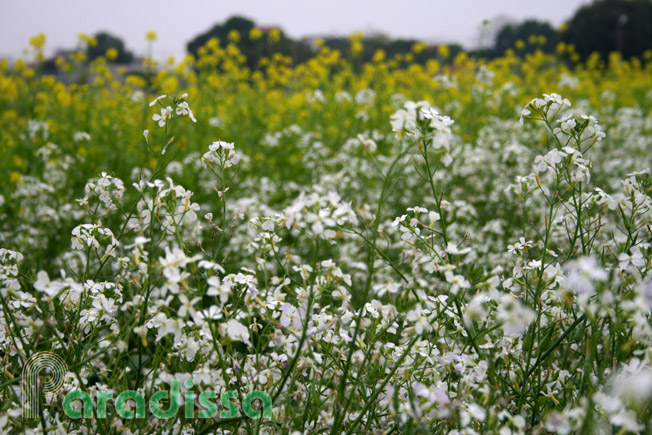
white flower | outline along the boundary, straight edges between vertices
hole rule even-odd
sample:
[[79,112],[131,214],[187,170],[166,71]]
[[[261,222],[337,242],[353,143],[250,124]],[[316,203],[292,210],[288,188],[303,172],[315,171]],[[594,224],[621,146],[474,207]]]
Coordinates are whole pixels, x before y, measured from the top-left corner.
[[34,288],[38,291],[46,294],[51,297],[56,296],[60,290],[64,287],[61,283],[50,281],[48,274],[44,271],[39,271],[37,274],[37,280],[34,284]]
[[156,98],[149,103],[149,106],[152,107],[156,104],[161,100],[168,97],[166,96],[168,95],[163,94],[165,95],[161,95]]
[[589,134],[588,138],[593,138],[598,141],[600,141],[607,136],[602,130],[601,126],[598,124],[598,120],[592,116],[583,115],[582,118],[589,121],[589,123],[585,130],[585,132]]
[[637,268],[641,268],[646,265],[646,261],[643,255],[640,250],[640,246],[635,246],[630,249],[631,254],[623,253],[618,256],[619,264],[619,268],[623,270],[627,269],[630,263]]
[[[187,102],[183,102],[179,103],[176,107],[176,114],[182,116],[189,116],[190,119],[194,122],[196,122],[194,115]],[[188,94],[183,94],[186,95]]]
[[91,248],[97,251],[100,247],[100,241],[108,241],[108,244],[105,249],[104,256],[115,256],[115,249],[119,244],[117,240],[110,229],[101,227],[95,224],[83,224],[76,227],[72,230],[72,249],[77,250],[84,250],[87,248]]
[[[223,313],[221,309],[217,306],[213,305],[208,308],[200,312],[201,319],[219,320],[223,317]],[[195,318],[195,322],[199,319]]]
[[238,321],[234,319],[229,319],[226,323],[221,325],[221,327],[223,330],[223,334],[225,333],[229,338],[235,341],[239,341],[251,345],[250,338],[250,334],[248,328]]
[[358,134],[357,138],[363,146],[367,152],[371,154],[375,153],[377,149],[377,145],[375,141],[372,139],[368,137],[361,134]]
[[388,281],[388,282],[376,284],[373,285],[373,289],[376,294],[379,298],[387,293],[394,294],[398,294],[401,289],[401,284],[394,281]]
[[180,270],[189,264],[201,259],[201,254],[198,254],[192,257],[188,257],[180,248],[174,247],[171,251],[167,246],[165,249],[166,256],[159,258],[159,262],[163,270],[163,274],[167,280],[166,283],[166,288],[173,293],[178,293],[179,289],[179,284],[189,276],[190,273]]
[[567,115],[558,121],[560,123],[562,131],[568,134],[570,134],[577,124],[575,120],[572,116],[573,115]]
[[239,162],[240,158],[235,151],[235,147],[233,143],[221,141],[217,141],[209,145],[209,151],[204,154],[201,159],[203,166],[207,168],[212,168],[213,164],[217,164],[223,169],[225,169],[235,165]]
[[218,296],[222,304],[226,303],[228,299],[232,292],[232,283],[228,282],[223,282],[216,276],[212,276],[207,280],[208,288],[206,295],[209,296]]
[[639,423],[635,412],[631,410],[627,410],[623,408],[617,414],[610,416],[610,422],[617,427],[621,427],[628,431],[635,432],[640,432],[645,427]]
[[620,371],[611,381],[612,389],[614,394],[627,404],[636,406],[647,403],[652,396],[652,367],[645,362],[634,358],[629,363],[624,365]]
[[482,407],[481,406],[474,403],[471,403],[468,407],[468,411],[471,416],[475,419],[481,421],[485,420],[486,414],[486,410]]
[[89,141],[91,140],[91,136],[87,133],[82,131],[79,131],[75,133],[73,137],[74,141],[78,142],[83,140],[85,141]]
[[392,115],[390,123],[393,131],[398,132],[406,131],[410,132],[416,129],[417,124],[417,120],[416,113],[407,111],[408,110],[400,109]]
[[556,93],[549,94],[543,94],[545,101],[551,110],[557,110],[564,106],[570,107],[571,105],[569,100]]
[[165,313],[159,312],[153,317],[145,323],[145,326],[149,329],[157,329],[161,327],[165,322],[167,319],[167,315],[166,317]]
[[470,284],[464,276],[459,275],[455,275],[450,271],[446,271],[445,274],[446,281],[452,285],[450,290],[452,294],[456,294],[460,289],[466,289],[470,288]]
[[611,414],[617,412],[623,405],[622,401],[617,397],[606,394],[602,392],[597,392],[593,397],[594,402],[601,408],[606,412]]
[[[371,89],[362,89],[356,93],[355,98],[356,104],[360,105],[371,104],[374,100],[376,96],[375,92]],[[347,97],[350,99],[350,96]]]
[[189,314],[194,318],[196,314],[196,311],[193,306],[202,299],[200,297],[196,297],[190,300],[185,294],[179,294],[179,298],[181,305],[178,311],[179,317],[185,318]]
[[605,281],[608,277],[607,273],[598,263],[594,257],[581,257],[580,259],[569,262],[566,266],[566,278],[561,282],[562,287],[569,289],[580,295],[591,295],[594,291],[594,282],[600,282]]
[[222,118],[218,117],[213,117],[209,119],[209,124],[212,128],[213,127],[219,128],[223,126],[224,122],[224,121]]
[[524,120],[534,113],[547,115],[550,110],[556,111],[565,106],[570,108],[571,104],[569,100],[556,93],[549,94],[543,94],[544,98],[535,98],[530,101],[521,112],[521,116],[519,122],[522,126]]
[[530,240],[526,241],[524,237],[520,237],[518,242],[517,242],[512,245],[508,245],[508,252],[517,255],[515,254],[519,254],[523,251],[528,249],[526,248],[531,248],[533,245],[533,241]]
[[546,416],[545,423],[545,427],[548,431],[563,435],[571,433],[572,427],[569,422],[565,415],[556,411],[552,411]]
[[445,250],[448,253],[454,255],[463,255],[467,254],[471,252],[471,248],[467,248],[459,249],[459,247],[453,243],[449,241]]
[[295,307],[288,303],[283,303],[281,306],[281,316],[279,322],[281,326],[286,327],[291,326],[295,331],[299,331],[302,325],[302,321],[299,310]]
[[506,294],[501,298],[498,310],[497,319],[503,322],[501,326],[505,334],[509,336],[517,336],[523,333],[536,316],[533,310],[521,304],[519,300],[510,294]]
[[415,331],[419,335],[423,333],[432,331],[432,324],[428,317],[428,313],[424,310],[419,303],[415,308],[411,310],[407,313],[406,318],[409,322],[413,322]]
[[174,334],[174,341],[175,345],[180,343],[181,341],[183,330],[185,323],[182,319],[178,318],[170,318],[165,320],[159,328],[157,337],[157,341],[166,335],[170,334]]
[[161,113],[159,114],[154,114],[152,117],[153,120],[158,122],[159,127],[164,127],[166,124],[171,118],[173,111],[172,107],[168,106],[167,107],[161,108]]

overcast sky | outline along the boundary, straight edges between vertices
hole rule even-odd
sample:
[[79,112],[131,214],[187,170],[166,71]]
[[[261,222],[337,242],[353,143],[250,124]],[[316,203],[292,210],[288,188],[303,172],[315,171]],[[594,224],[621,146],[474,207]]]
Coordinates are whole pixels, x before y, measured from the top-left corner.
[[103,29],[122,37],[128,48],[139,54],[144,53],[146,45],[143,34],[154,29],[160,37],[155,47],[155,57],[160,58],[170,55],[184,55],[185,44],[197,34],[235,14],[239,14],[252,19],[258,24],[268,26],[279,26],[293,37],[335,34],[340,35],[358,31],[379,31],[395,37],[415,38],[430,42],[459,42],[468,47],[476,45],[478,40],[478,27],[482,21],[506,15],[516,20],[535,18],[549,21],[556,26],[569,19],[580,5],[590,3],[589,0],[331,0],[240,0],[234,1],[212,0],[0,0],[0,56],[18,57],[27,45],[30,37],[40,32],[47,35],[46,53],[52,53],[55,48],[74,48],[79,33],[92,34]]

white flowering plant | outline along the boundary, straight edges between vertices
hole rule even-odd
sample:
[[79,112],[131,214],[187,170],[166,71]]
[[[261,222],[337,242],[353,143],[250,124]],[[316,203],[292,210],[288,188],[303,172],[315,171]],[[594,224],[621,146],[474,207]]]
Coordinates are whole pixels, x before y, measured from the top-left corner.
[[[250,104],[234,115],[214,113],[211,103],[194,112],[190,106],[198,95],[160,96],[143,105],[138,125],[74,125],[58,131],[46,120],[29,120],[22,140],[35,150],[29,173],[2,187],[0,198],[0,352],[4,373],[0,383],[0,433],[334,433],[599,433],[652,432],[652,180],[649,172],[652,118],[648,108],[599,106],[550,93],[517,108],[495,101],[512,101],[520,91],[518,83],[495,84],[496,73],[483,65],[471,77],[469,114],[453,99],[415,101],[386,89],[317,89],[312,82],[295,95],[284,116],[303,104],[303,111],[288,121],[260,104],[255,74],[238,82]],[[76,389],[90,392],[135,390],[147,395],[170,388],[174,377],[194,380],[187,392],[234,390],[237,406],[250,391],[265,391],[273,401],[272,418],[198,418],[200,407],[168,419],[127,419],[112,412],[105,418],[70,419],[58,408],[64,393]],[[69,366],[63,390],[43,404],[37,420],[21,419],[21,365],[38,350],[58,353]],[[115,141],[137,138],[140,147],[109,155],[98,172],[84,146],[106,136]],[[226,104],[231,95],[213,92],[220,82],[217,67],[207,61],[199,69],[209,101]],[[433,79],[439,92],[453,92],[465,83],[440,74]],[[129,92],[123,104],[140,104]],[[52,144],[57,138],[77,148]],[[576,83],[567,73],[563,83]]]

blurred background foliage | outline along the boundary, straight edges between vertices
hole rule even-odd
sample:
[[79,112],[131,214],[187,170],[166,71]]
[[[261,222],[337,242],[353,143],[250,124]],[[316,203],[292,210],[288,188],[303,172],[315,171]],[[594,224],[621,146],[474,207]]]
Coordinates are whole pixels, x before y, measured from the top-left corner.
[[[547,53],[554,53],[560,45],[573,47],[572,52],[561,50],[569,61],[585,61],[596,54],[603,60],[607,60],[610,53],[619,52],[623,58],[639,57],[652,48],[652,0],[596,0],[591,4],[581,7],[568,22],[557,28],[547,22],[529,18],[521,22],[486,22],[490,35],[487,44],[478,48],[466,49],[458,44],[446,44],[444,49],[440,49],[440,44],[428,44],[412,39],[394,39],[384,34],[356,35],[347,37],[327,36],[319,39],[313,38],[294,39],[286,35],[281,28],[260,26],[246,17],[235,16],[199,34],[187,43],[187,52],[195,57],[199,56],[202,49],[212,38],[224,43],[233,42],[246,59],[246,65],[252,69],[276,53],[290,58],[294,65],[305,63],[319,52],[318,41],[343,53],[356,55],[361,62],[368,62],[379,57],[393,58],[397,55],[405,55],[407,61],[424,64],[430,59],[453,59],[460,51],[465,51],[473,58],[493,59],[504,55],[507,50],[513,50],[519,55],[530,54],[538,50]],[[135,58],[118,36],[105,32],[99,32],[93,36],[95,43],[88,46],[86,52],[89,60],[105,55],[109,49],[108,61],[117,64],[130,64]],[[51,72],[56,71],[55,59],[70,52],[64,50],[48,62],[45,67]],[[365,44],[350,44],[351,38],[359,40]],[[412,48],[416,44],[422,44],[421,49],[415,52]]]
[[[363,131],[370,135],[375,126],[384,125],[403,99],[429,99],[453,118],[466,119],[459,132],[468,141],[476,140],[479,130],[493,118],[518,119],[520,109],[534,96],[557,89],[572,100],[582,99],[595,108],[603,105],[606,97],[614,110],[629,106],[649,107],[647,94],[652,85],[652,46],[645,30],[652,20],[649,0],[603,0],[582,8],[562,30],[536,20],[504,25],[496,35],[496,46],[467,52],[457,45],[431,45],[415,40],[396,40],[380,35],[354,35],[302,41],[293,40],[277,28],[260,27],[246,18],[234,17],[189,41],[185,59],[159,62],[149,57],[137,60],[117,37],[103,32],[93,36],[80,35],[78,47],[52,59],[43,58],[44,35],[31,38],[31,59],[12,62],[0,59],[0,150],[6,157],[0,160],[0,185],[9,187],[34,169],[33,152],[51,141],[79,159],[80,183],[104,170],[128,178],[133,167],[151,167],[151,155],[144,144],[143,129],[155,130],[148,102],[159,94],[177,95],[185,91],[198,120],[197,125],[175,125],[176,138],[174,149],[178,156],[200,151],[217,139],[236,141],[251,161],[242,167],[299,180],[312,176],[310,166],[306,165],[302,132],[313,132],[313,141],[327,153],[335,153],[346,141]],[[612,37],[611,46],[576,43],[573,29],[599,27],[581,32],[587,39]],[[79,132],[88,133],[93,141],[70,140]],[[621,54],[610,49],[621,43],[629,48]],[[35,131],[34,120],[47,120],[45,127]],[[622,30],[609,32],[603,19]],[[152,45],[157,41],[153,32],[146,36]],[[641,26],[642,31],[624,30],[628,26]],[[378,152],[385,152],[381,141]]]

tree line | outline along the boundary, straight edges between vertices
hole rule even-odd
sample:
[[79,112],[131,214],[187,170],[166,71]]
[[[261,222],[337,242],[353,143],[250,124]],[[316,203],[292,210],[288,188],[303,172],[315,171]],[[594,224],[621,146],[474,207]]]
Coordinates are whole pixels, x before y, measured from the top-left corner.
[[[578,59],[585,60],[595,52],[605,60],[611,52],[620,52],[624,58],[640,56],[647,50],[652,50],[652,0],[596,0],[577,10],[573,17],[559,29],[544,21],[529,19],[519,23],[506,23],[496,33],[492,46],[467,51],[471,56],[491,59],[503,55],[508,49],[522,55],[538,50],[548,53],[554,52],[560,42],[573,46]],[[198,35],[187,44],[187,53],[197,56],[203,46],[214,37],[224,43],[228,41],[235,43],[247,59],[248,66],[252,68],[263,58],[279,53],[290,57],[295,64],[304,62],[314,55],[316,47],[307,39],[291,39],[279,28],[258,27],[252,20],[237,15]],[[358,41],[354,37],[322,37],[322,43],[331,48],[340,50],[344,53],[357,56],[364,62],[372,61],[380,52],[389,59],[400,54],[409,55],[411,61],[422,62],[434,58],[451,58],[464,49],[460,44],[451,44],[441,47],[422,44],[419,49],[414,50],[417,40],[405,39],[395,39],[382,35],[368,35]],[[104,31],[95,35],[97,45],[87,47],[87,54],[90,60],[105,54],[110,48],[114,50],[113,63],[130,63],[134,57],[119,38]]]

